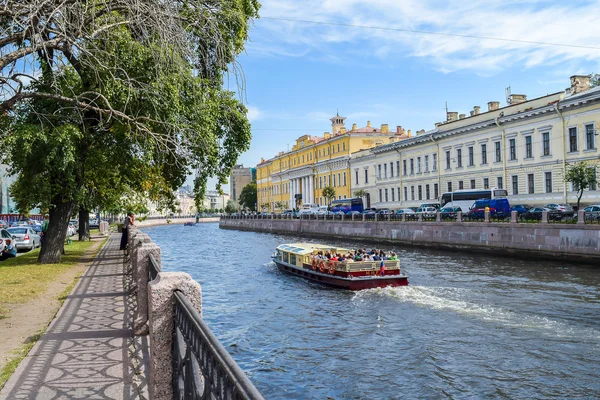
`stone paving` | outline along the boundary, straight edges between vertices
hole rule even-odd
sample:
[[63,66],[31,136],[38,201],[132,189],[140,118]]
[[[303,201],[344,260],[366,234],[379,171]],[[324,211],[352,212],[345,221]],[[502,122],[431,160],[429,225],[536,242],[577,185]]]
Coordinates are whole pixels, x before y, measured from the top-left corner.
[[135,304],[129,294],[130,278],[124,273],[123,252],[119,250],[120,235],[113,234],[66,300],[56,317],[17,369],[0,393],[0,399],[148,399],[148,384],[146,374],[149,359],[147,337],[133,337],[131,331]]

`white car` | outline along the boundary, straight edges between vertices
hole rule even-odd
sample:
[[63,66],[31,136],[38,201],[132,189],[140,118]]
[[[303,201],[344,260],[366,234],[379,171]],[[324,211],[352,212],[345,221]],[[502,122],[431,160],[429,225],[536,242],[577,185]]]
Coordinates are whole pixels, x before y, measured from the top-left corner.
[[69,223],[67,230],[67,236],[72,236],[76,234],[76,228],[73,224]]
[[11,234],[14,239],[15,247],[18,249],[23,249],[32,250],[36,248],[41,246],[41,237],[30,227],[20,227],[16,227],[8,228],[7,231]]
[[328,207],[326,206],[320,206],[317,211],[316,214],[319,215],[327,215],[328,213]]

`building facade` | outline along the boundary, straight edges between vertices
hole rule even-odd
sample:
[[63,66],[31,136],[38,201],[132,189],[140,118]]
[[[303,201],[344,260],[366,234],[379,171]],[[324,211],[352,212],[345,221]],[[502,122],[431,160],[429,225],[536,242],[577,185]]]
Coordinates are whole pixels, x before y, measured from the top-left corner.
[[229,181],[230,185],[230,195],[233,200],[237,202],[240,194],[243,188],[250,183],[256,178],[256,173],[253,168],[244,168],[243,163],[235,166],[232,170]]
[[346,118],[337,115],[331,119],[332,133],[326,132],[323,137],[306,135],[299,137],[290,152],[281,152],[276,156],[268,160],[263,159],[257,167],[257,187],[258,209],[266,211],[279,211],[298,207],[303,203],[326,205],[328,201],[323,195],[323,189],[328,186],[333,187],[335,191],[335,198],[339,199],[352,197],[352,186],[350,180],[350,160],[353,153],[407,138],[411,134],[404,132],[399,125],[395,132],[389,132],[387,123],[378,128],[372,127],[370,121],[362,128],[358,128],[354,123],[351,130],[347,130],[344,125]]
[[[465,189],[503,188],[508,190],[510,202],[515,204],[544,205],[550,203],[577,203],[577,188],[564,181],[565,172],[569,164],[585,160],[592,165],[600,165],[597,127],[600,122],[600,87],[590,88],[589,76],[573,76],[568,90],[527,101],[525,95],[510,95],[508,106],[500,108],[497,101],[488,102],[488,112],[480,113],[480,107],[475,107],[469,116],[448,111],[446,122],[436,124],[436,129],[419,133],[414,137],[351,155],[349,163],[353,176],[353,190],[364,190],[371,206],[379,208],[399,208],[416,206],[428,202],[438,202],[441,193]],[[600,192],[597,185],[584,192],[582,204],[600,204]]]

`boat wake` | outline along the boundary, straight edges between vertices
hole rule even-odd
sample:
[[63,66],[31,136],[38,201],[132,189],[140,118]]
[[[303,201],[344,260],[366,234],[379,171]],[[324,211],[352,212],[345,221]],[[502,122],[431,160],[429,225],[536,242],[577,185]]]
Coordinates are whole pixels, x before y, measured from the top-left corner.
[[395,299],[403,303],[411,303],[417,306],[424,307],[435,310],[446,311],[463,315],[468,318],[473,318],[502,325],[507,327],[534,330],[538,330],[551,336],[567,338],[572,337],[596,341],[600,341],[600,331],[592,328],[585,328],[560,321],[541,316],[521,314],[491,305],[482,305],[464,299],[469,293],[468,289],[440,287],[404,286],[395,288],[389,287],[363,290],[355,293],[353,302],[363,302],[375,297],[386,297]]

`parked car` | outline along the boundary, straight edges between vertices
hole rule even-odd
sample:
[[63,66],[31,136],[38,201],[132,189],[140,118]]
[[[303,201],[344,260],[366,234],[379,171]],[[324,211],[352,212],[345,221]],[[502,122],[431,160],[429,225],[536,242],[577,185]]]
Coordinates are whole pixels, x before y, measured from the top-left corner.
[[330,212],[329,211],[327,206],[320,206],[317,211],[316,214],[319,215],[326,215]]
[[70,223],[69,224],[67,228],[67,235],[68,237],[72,236],[76,234],[76,229],[74,225]]
[[0,228],[0,254],[6,247],[6,246],[11,244],[13,240],[12,236],[8,230],[4,228]]
[[41,240],[40,235],[35,232],[32,228],[27,226],[22,227],[14,227],[6,229],[12,236],[14,240],[17,250],[22,249],[32,250],[36,248],[41,246]]
[[398,209],[395,213],[396,215],[409,214],[416,214],[414,210],[410,208],[406,208],[402,209]]
[[9,223],[8,222],[4,220],[0,220],[0,228],[7,228],[9,227]]
[[393,211],[389,209],[381,209],[377,211],[377,214],[381,216],[385,216],[393,214]]
[[592,205],[585,208],[584,209],[585,215],[585,219],[588,220],[595,220],[600,221],[600,204],[596,205]]
[[457,206],[445,206],[447,207],[443,207],[440,211],[442,220],[443,219],[453,219],[457,218],[457,216],[458,212],[462,212],[461,208]]
[[99,220],[94,218],[90,218],[89,221],[89,229],[98,229],[99,227]]
[[361,212],[357,211],[350,211],[346,213],[347,216],[351,216],[353,215],[358,216],[356,215],[360,216],[361,214]]
[[520,215],[528,211],[531,207],[527,205],[522,204],[519,204],[511,206],[511,211],[517,211],[518,213],[518,215]]
[[367,215],[367,216],[371,215],[375,215],[376,213],[375,211],[371,209],[367,209],[362,212],[363,215]]
[[433,207],[437,209],[435,210],[440,210],[441,206],[439,203],[425,203],[420,205],[420,208],[427,207]]
[[573,217],[575,213],[575,212],[572,206],[568,204],[562,204],[550,203],[544,207],[549,208],[555,210],[560,211],[564,217]]
[[521,214],[520,218],[524,220],[536,220],[540,221],[542,218],[542,211],[548,211],[548,220],[560,220],[563,218],[563,214],[559,211],[545,207],[534,207],[530,209],[525,213]]
[[74,225],[76,233],[77,232],[78,232],[79,223],[78,219],[72,219],[69,221],[69,225],[70,224]]
[[486,207],[488,208],[490,213],[490,217],[495,218],[507,218],[511,216],[511,211],[509,203],[506,198],[497,198],[495,199],[484,199],[476,200],[467,215],[467,219],[484,219],[485,211]]
[[429,219],[436,218],[437,214],[437,210],[435,207],[431,206],[427,206],[425,207],[419,207],[416,212],[416,214],[421,214],[424,220],[425,219]]

